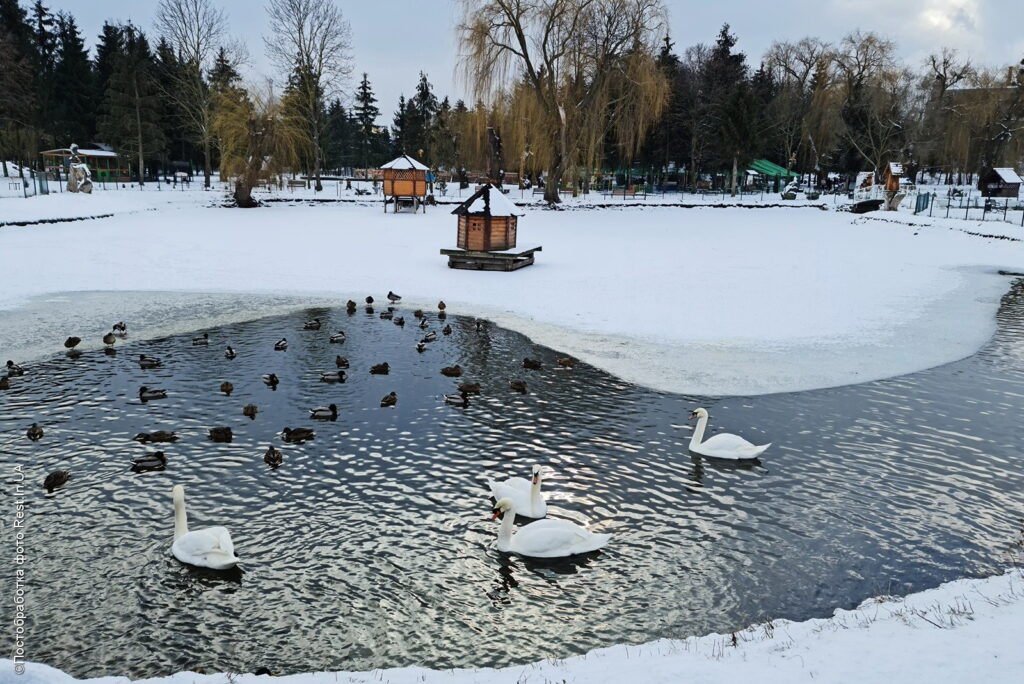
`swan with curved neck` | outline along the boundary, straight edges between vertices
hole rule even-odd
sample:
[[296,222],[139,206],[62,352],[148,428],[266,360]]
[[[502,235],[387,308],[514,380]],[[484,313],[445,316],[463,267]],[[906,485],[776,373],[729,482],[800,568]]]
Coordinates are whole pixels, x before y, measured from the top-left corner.
[[689,450],[700,455],[712,458],[731,460],[748,460],[755,459],[767,449],[772,444],[755,445],[739,436],[728,433],[719,433],[705,440],[703,439],[709,418],[707,410],[703,408],[698,408],[690,414],[690,419],[696,418],[698,422],[690,441]]
[[524,526],[513,534],[513,523],[516,513],[515,505],[512,499],[504,498],[497,502],[493,512],[493,518],[502,517],[497,540],[497,550],[535,558],[558,558],[595,551],[606,545],[611,538],[611,534],[594,533],[587,529],[568,521],[556,519],[539,520]]
[[541,493],[541,484],[543,479],[541,466],[535,464],[532,468],[532,476],[530,480],[520,477],[512,477],[503,482],[487,481],[495,501],[507,498],[513,501],[518,515],[531,518],[545,518],[547,511],[546,501]]
[[182,485],[175,485],[172,491],[175,519],[174,541],[171,548],[172,554],[180,561],[190,565],[218,570],[230,569],[236,565],[238,560],[234,553],[234,549],[230,534],[225,527],[212,527],[190,531],[188,527],[184,491]]

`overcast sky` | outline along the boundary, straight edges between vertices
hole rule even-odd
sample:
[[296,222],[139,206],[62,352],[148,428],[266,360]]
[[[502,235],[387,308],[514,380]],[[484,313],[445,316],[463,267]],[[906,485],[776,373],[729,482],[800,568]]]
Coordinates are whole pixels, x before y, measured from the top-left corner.
[[[833,42],[854,28],[881,33],[896,41],[901,56],[915,67],[930,52],[943,45],[954,47],[981,63],[999,67],[1024,59],[1024,0],[786,0],[782,2],[734,0],[724,1],[667,0],[671,35],[678,51],[697,42],[712,42],[722,24],[728,22],[739,39],[738,46],[754,67],[774,40],[796,40],[809,35]],[[364,70],[375,88],[384,121],[389,124],[400,94],[411,95],[421,70],[427,73],[439,97],[450,95],[453,100],[466,94],[466,89],[456,76],[458,60],[453,31],[460,13],[458,0],[388,0],[345,2],[337,1],[352,28],[354,82]],[[159,0],[43,0],[51,10],[73,13],[91,49],[105,20],[131,21],[151,34],[153,15]],[[231,34],[247,44],[250,55],[248,78],[273,75],[261,41],[267,24],[260,0],[213,0],[228,14]]]

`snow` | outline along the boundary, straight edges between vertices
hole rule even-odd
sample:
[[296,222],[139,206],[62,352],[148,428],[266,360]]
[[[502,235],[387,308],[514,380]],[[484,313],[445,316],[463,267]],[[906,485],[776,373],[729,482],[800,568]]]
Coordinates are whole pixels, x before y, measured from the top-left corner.
[[[518,224],[522,248],[543,245],[535,265],[510,274],[451,270],[437,250],[454,246],[457,220],[446,212],[383,214],[379,202],[306,205],[279,204],[252,210],[206,206],[219,192],[99,191],[88,197],[66,195],[0,200],[0,219],[100,214],[125,209],[109,218],[68,223],[0,227],[0,309],[16,309],[51,293],[148,291],[333,297],[338,302],[393,290],[411,307],[431,307],[444,298],[451,312],[485,317],[632,382],[664,391],[714,395],[756,394],[834,386],[903,374],[957,360],[978,351],[994,330],[994,313],[1010,282],[997,270],[1024,271],[1024,253],[1019,242],[981,237],[948,227],[949,220],[908,217],[906,212],[886,212],[884,221],[810,208],[783,209],[631,207],[618,210],[528,211]],[[129,320],[116,296],[94,330],[68,330],[60,317],[46,324],[28,315],[0,328],[0,347],[19,362],[55,353],[67,333],[97,341],[113,320]],[[202,321],[186,307],[177,307],[158,330],[194,330]],[[21,325],[61,331],[52,341]],[[990,221],[974,232],[993,234]],[[235,316],[259,316],[259,306]],[[133,340],[148,333],[133,326]]]
[[505,194],[490,184],[486,184],[484,187],[452,213],[484,214],[494,217],[524,216],[525,212],[514,204]]
[[889,162],[888,166],[890,175],[895,176],[899,176],[903,174],[904,170],[902,164],[898,162]]
[[424,165],[420,162],[406,155],[401,155],[401,156],[381,166],[382,169],[405,169],[428,170],[428,167]]
[[1011,168],[994,168],[993,171],[1000,177],[1003,182],[1014,184],[1021,183],[1022,181],[1021,177],[1017,174],[1015,170]]
[[[781,620],[751,625],[733,635],[717,634],[595,650],[583,656],[549,660],[499,669],[465,669],[438,671],[417,667],[395,668],[362,673],[347,672],[299,674],[272,678],[264,675],[206,675],[189,672],[139,681],[151,684],[254,684],[273,681],[282,684],[326,684],[336,682],[399,684],[538,684],[554,682],[598,684],[640,681],[651,684],[674,684],[678,682],[790,684],[794,682],[928,682],[936,684],[977,681],[995,684],[1024,680],[1024,649],[1020,648],[1020,628],[1024,621],[1024,579],[1019,568],[991,578],[959,580],[897,600],[889,597],[868,600],[853,610],[836,610],[833,617],[796,622]],[[115,676],[78,680],[46,665],[29,663],[18,684],[66,684],[83,681],[93,684],[128,684],[128,678]],[[15,664],[9,659],[0,659],[0,672],[11,673]]]

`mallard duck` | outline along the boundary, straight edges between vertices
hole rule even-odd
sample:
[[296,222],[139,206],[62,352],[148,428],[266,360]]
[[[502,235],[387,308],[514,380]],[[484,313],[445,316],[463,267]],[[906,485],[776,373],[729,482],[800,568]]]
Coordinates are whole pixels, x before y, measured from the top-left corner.
[[117,338],[113,332],[108,332],[103,336],[102,340],[103,344],[109,347],[113,346],[116,342]]
[[351,314],[356,312],[357,307],[357,303],[352,300],[347,300],[346,306],[347,312]]
[[460,392],[464,392],[468,394],[480,394],[480,384],[475,382],[471,382],[467,381],[460,384],[459,389]]
[[424,318],[424,312],[420,309],[416,309],[413,314],[415,318],[420,319]]
[[279,379],[276,374],[270,373],[261,376],[262,381],[267,385],[272,387],[276,387],[279,383]]
[[229,345],[226,349],[224,354],[225,358],[231,360],[236,358],[237,354],[233,348]]
[[347,375],[344,370],[340,369],[336,371],[329,371],[321,372],[321,376],[320,378],[321,382],[336,383],[344,383],[347,379]]
[[314,318],[313,320],[305,322],[303,326],[303,330],[319,330],[321,327],[321,322],[319,318]]
[[64,343],[65,348],[72,350],[81,342],[81,338],[74,336],[69,336]]
[[56,489],[67,483],[71,476],[69,471],[61,470],[59,471],[55,471],[46,476],[43,485],[46,489],[48,493],[52,493]]
[[9,390],[11,385],[10,384],[9,376],[0,376],[0,390]]
[[288,343],[286,339],[287,338],[283,338],[274,344],[274,350],[279,351],[286,351],[288,347]]
[[387,297],[389,301],[393,304],[395,304],[401,301],[402,297],[389,290]]
[[209,440],[216,442],[231,442],[233,438],[233,433],[231,427],[215,427],[209,429]]
[[380,406],[383,407],[391,407],[397,405],[397,394],[394,392],[390,392],[381,399]]
[[27,429],[26,434],[28,439],[34,442],[40,440],[44,435],[43,428],[39,427],[37,423],[33,423],[30,428]]
[[446,324],[442,330],[442,333],[447,336],[452,334],[452,329],[450,325],[451,324]]
[[220,392],[221,392],[228,396],[233,392],[234,388],[233,384],[229,381],[221,382],[220,388]]
[[439,311],[445,311],[446,307],[445,301],[441,300],[443,301],[439,301],[437,307]]
[[167,459],[162,451],[157,451],[132,460],[132,465],[131,470],[135,472],[158,471],[166,469]]
[[481,320],[477,319],[475,322],[475,328],[477,333],[483,332],[482,331],[483,327],[483,323]]
[[437,339],[437,335],[435,331],[431,331],[424,336],[421,341],[425,343],[433,342]]
[[194,346],[207,345],[209,344],[209,333],[203,333],[203,335],[198,337],[192,338],[192,343]]
[[330,340],[331,343],[344,343],[347,338],[346,334],[342,331],[339,331],[331,335]]
[[469,397],[468,393],[463,391],[458,394],[452,394],[444,395],[445,402],[450,405],[460,406],[464,408],[469,406]]
[[337,418],[338,414],[337,406],[333,403],[325,407],[320,407],[309,409],[310,417],[314,419],[333,420]]
[[156,431],[151,433],[139,433],[132,439],[141,443],[169,443],[177,441],[179,439],[176,433],[167,431]]
[[518,392],[522,394],[526,394],[528,390],[526,382],[521,380],[510,380],[509,383],[510,388],[514,391]]
[[381,320],[392,320],[394,316],[393,312],[391,310],[382,312],[379,314]]
[[400,316],[401,317],[394,318],[393,322],[397,325],[403,327],[404,327],[405,323],[405,321],[404,317]]
[[11,360],[6,361],[7,377],[21,376],[24,375],[24,369],[20,366],[16,364]]
[[140,354],[138,362],[141,369],[147,369],[160,367],[162,365],[162,361],[157,357],[148,356],[144,354]]
[[389,364],[385,361],[384,363],[373,365],[370,370],[370,374],[375,374],[384,375],[389,374],[390,368]]
[[420,321],[419,328],[424,329],[425,329],[429,327],[429,323],[427,318],[423,317]]
[[314,439],[315,435],[314,429],[306,428],[299,428],[293,429],[289,427],[285,427],[282,431],[282,436],[285,441],[296,443]]
[[244,406],[242,412],[244,417],[248,417],[254,420],[258,412],[258,407],[251,403]]
[[575,364],[575,360],[568,357],[565,357],[557,359],[557,363],[559,367],[570,370],[574,368]]
[[123,338],[127,336],[127,326],[122,320],[112,326],[112,331],[117,335]]
[[347,369],[350,365],[348,359],[339,355],[337,355],[335,361],[336,367],[340,369]]
[[543,367],[541,361],[533,359],[527,358],[523,358],[523,368],[533,370],[539,370]]
[[427,346],[426,343],[421,341],[416,344],[416,348],[417,352],[422,353],[426,350]]
[[268,448],[264,455],[263,459],[270,468],[275,469],[283,464],[283,456],[282,452],[276,449],[271,444]]
[[457,363],[456,365],[442,368],[441,371],[442,374],[448,377],[460,377],[462,374],[462,368]]
[[365,303],[368,305],[372,305],[374,302],[374,298],[371,296],[367,296],[365,299]]
[[167,391],[162,389],[151,389],[144,386],[139,388],[139,397],[143,402],[156,399],[166,398],[167,394]]

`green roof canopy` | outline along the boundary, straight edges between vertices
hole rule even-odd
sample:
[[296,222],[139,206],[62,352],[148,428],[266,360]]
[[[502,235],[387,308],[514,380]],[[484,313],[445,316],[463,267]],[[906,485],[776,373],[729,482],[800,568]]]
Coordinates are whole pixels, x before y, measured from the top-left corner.
[[767,160],[761,159],[754,161],[747,166],[751,169],[761,174],[766,176],[786,178],[795,178],[799,175]]

